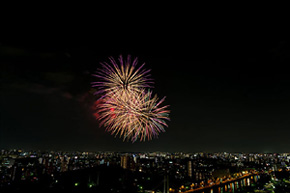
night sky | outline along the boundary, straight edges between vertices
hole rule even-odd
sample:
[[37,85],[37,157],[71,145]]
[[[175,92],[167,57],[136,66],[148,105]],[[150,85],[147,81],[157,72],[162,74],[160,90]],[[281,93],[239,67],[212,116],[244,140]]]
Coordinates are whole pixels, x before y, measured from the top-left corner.
[[[0,74],[1,78],[0,103],[1,122],[0,133],[0,148],[17,148],[51,150],[108,151],[174,151],[193,152],[200,151],[215,152],[219,151],[246,152],[289,152],[290,142],[290,77],[288,67],[290,63],[290,45],[288,41],[274,40],[251,33],[250,27],[243,30],[236,26],[225,28],[219,24],[209,27],[194,23],[190,25],[164,23],[160,21],[153,27],[139,25],[135,27],[123,23],[119,26],[107,25],[95,29],[82,27],[79,33],[74,27],[58,29],[63,24],[53,27],[44,25],[40,28],[22,33],[15,32],[15,37],[1,39],[0,44]],[[165,133],[161,133],[158,139],[144,142],[124,142],[121,138],[112,136],[98,126],[98,122],[93,115],[92,104],[96,98],[92,94],[90,83],[96,79],[90,75],[100,66],[99,62],[106,61],[109,56],[117,58],[121,53],[124,57],[128,54],[139,58],[139,63],[146,62],[145,69],[152,69],[151,74],[155,82],[154,91],[160,98],[166,96],[165,104],[169,104],[171,122]]]

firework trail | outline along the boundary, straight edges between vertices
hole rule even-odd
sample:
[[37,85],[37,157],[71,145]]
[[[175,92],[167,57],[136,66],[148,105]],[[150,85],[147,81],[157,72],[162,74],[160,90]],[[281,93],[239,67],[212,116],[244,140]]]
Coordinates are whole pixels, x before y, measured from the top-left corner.
[[124,61],[121,55],[119,59],[120,67],[113,58],[110,58],[111,66],[107,63],[101,63],[103,68],[98,70],[94,76],[98,77],[101,81],[92,83],[93,86],[99,89],[95,94],[100,96],[101,103],[99,103],[96,109],[100,123],[100,125],[105,127],[107,131],[116,136],[118,135],[123,137],[123,140],[130,140],[134,142],[137,140],[143,141],[158,137],[160,132],[165,132],[164,126],[168,127],[165,120],[169,120],[169,110],[167,110],[168,105],[161,107],[161,103],[165,100],[165,97],[159,100],[156,94],[153,96],[151,91],[144,89],[147,87],[151,87],[152,81],[149,77],[149,71],[141,68],[145,65],[143,64],[138,68],[136,67],[137,63],[137,57],[131,64],[130,55]]

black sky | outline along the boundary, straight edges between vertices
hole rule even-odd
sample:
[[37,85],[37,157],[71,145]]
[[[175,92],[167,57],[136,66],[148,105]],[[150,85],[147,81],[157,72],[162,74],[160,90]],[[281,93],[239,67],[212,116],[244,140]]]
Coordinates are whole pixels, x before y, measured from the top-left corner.
[[[290,79],[288,67],[290,58],[290,46],[289,41],[269,39],[256,32],[251,26],[232,25],[233,20],[222,24],[217,20],[210,23],[201,22],[197,19],[189,23],[166,22],[160,17],[152,26],[144,21],[135,26],[131,21],[126,23],[120,19],[105,25],[98,23],[93,24],[79,22],[75,25],[66,26],[66,22],[59,21],[57,25],[45,23],[39,27],[22,25],[11,34],[0,41],[1,89],[0,109],[1,115],[0,140],[0,148],[17,148],[96,151],[100,150],[117,151],[211,151],[282,152],[289,151],[290,143],[288,139],[290,132]],[[169,126],[158,138],[148,142],[125,142],[106,133],[103,128],[99,128],[91,107],[95,97],[91,94],[90,82],[94,80],[91,75],[99,66],[99,62],[105,61],[110,56],[117,57],[121,54],[138,57],[140,62],[145,62],[155,81],[155,91],[160,97],[167,96],[165,103],[170,105],[171,112]]]

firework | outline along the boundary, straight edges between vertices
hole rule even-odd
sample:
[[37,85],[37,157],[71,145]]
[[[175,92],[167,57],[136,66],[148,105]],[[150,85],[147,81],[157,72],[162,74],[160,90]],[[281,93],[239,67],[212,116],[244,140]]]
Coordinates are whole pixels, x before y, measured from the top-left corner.
[[104,95],[116,92],[121,92],[122,90],[123,94],[134,92],[139,92],[139,90],[147,87],[151,87],[152,81],[149,74],[150,70],[143,69],[144,63],[139,67],[137,67],[138,63],[138,58],[135,58],[132,62],[129,55],[125,61],[121,55],[118,60],[119,64],[113,57],[109,57],[109,63],[105,62],[101,63],[102,68],[97,70],[97,73],[92,75],[96,77],[101,81],[97,82],[92,82],[92,87],[98,87],[98,91],[94,94],[102,94]]
[[157,96],[152,97],[152,92],[143,90],[143,91],[136,93],[131,93],[130,95],[126,95],[126,97],[120,97],[120,93],[115,93],[102,100],[106,101],[98,106],[97,111],[99,115],[100,125],[105,126],[107,131],[114,135],[118,135],[123,136],[123,140],[130,140],[134,142],[139,139],[141,141],[150,140],[154,138],[158,137],[159,133],[165,131],[164,127],[167,126],[165,120],[169,120],[169,110],[165,109],[169,106],[160,107],[162,102],[164,101],[165,97],[159,100]]
[[143,69],[144,63],[137,69],[137,58],[134,59],[132,63],[129,55],[125,61],[120,55],[119,60],[119,65],[113,58],[109,58],[111,63],[101,63],[103,68],[98,70],[94,76],[98,77],[101,81],[97,82],[93,82],[91,86],[98,87],[98,90],[95,94],[100,96],[99,101],[103,101],[97,104],[96,112],[98,120],[100,120],[100,125],[105,127],[107,131],[116,136],[122,136],[124,140],[130,140],[134,142],[139,139],[141,141],[150,140],[153,138],[158,137],[159,133],[165,131],[164,127],[167,127],[166,120],[169,120],[169,111],[166,106],[161,107],[161,103],[164,101],[165,97],[159,100],[156,94],[154,97],[151,90],[145,90],[153,84],[153,83],[148,70]]

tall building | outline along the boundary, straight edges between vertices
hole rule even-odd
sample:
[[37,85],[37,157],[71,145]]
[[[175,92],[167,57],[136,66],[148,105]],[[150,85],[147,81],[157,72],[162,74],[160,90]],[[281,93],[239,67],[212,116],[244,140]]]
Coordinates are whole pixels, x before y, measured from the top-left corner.
[[129,157],[126,155],[122,155],[124,156],[121,156],[121,167],[124,169],[128,169],[128,161]]
[[191,177],[192,177],[192,161],[188,161],[188,176]]

